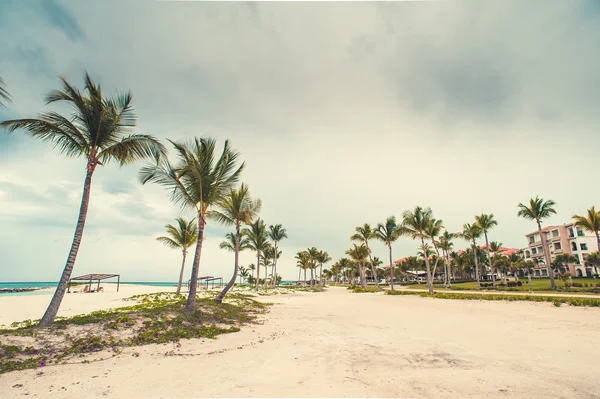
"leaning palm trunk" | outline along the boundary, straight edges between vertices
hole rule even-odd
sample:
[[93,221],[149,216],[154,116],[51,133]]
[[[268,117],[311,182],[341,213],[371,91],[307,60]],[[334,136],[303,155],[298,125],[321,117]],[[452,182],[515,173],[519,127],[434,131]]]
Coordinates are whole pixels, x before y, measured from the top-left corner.
[[450,288],[451,286],[451,275],[452,273],[450,263],[450,258],[448,252],[446,252],[446,257],[447,263],[446,261],[447,275],[447,287]]
[[278,251],[277,244],[276,240],[274,246],[274,250],[275,256],[273,266],[273,275],[274,277],[272,281],[272,287],[275,287],[277,284],[277,257]]
[[38,325],[46,325],[53,322],[58,312],[61,303],[64,297],[70,277],[71,276],[78,251],[82,238],[88,209],[91,189],[92,176],[96,167],[96,162],[88,161],[87,169],[79,215],[74,236],[65,267],[62,274],[60,281],[48,307]]
[[491,259],[488,240],[487,231],[484,233],[486,245],[486,250],[488,262],[492,275],[492,284],[493,288],[496,288],[495,272],[492,264]]
[[187,250],[185,247],[182,251],[183,258],[182,260],[182,264],[179,279],[178,286],[176,292],[177,295],[179,295],[181,291],[182,284],[184,272],[185,264],[186,260]]
[[[394,292],[394,275],[393,266],[392,253],[392,249],[391,245],[388,245],[389,250],[390,270],[390,281],[391,291]],[[379,286],[379,284],[377,284],[378,287],[381,291],[381,289]]]
[[360,269],[361,286],[363,289],[367,289],[366,274],[366,269],[364,265],[362,264],[359,265]]
[[200,261],[203,241],[203,235],[205,223],[204,219],[199,211],[198,216],[198,236],[192,270],[190,282],[190,286],[185,311],[188,314],[194,313],[195,309],[195,305],[197,288],[197,284],[199,268]]
[[215,303],[221,303],[229,290],[234,286],[237,276],[239,268],[239,257],[240,235],[240,230],[238,226],[236,229],[235,241],[234,260],[234,272],[232,277],[229,282],[215,299]]

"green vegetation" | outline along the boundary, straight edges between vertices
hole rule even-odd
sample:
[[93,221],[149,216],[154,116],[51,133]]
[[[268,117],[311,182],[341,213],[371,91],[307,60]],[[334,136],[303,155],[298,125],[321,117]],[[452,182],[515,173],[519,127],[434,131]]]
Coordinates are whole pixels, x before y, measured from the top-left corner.
[[37,321],[27,320],[21,323],[13,323],[12,328],[0,330],[0,374],[10,371],[41,367],[51,364],[71,362],[92,353],[107,357],[119,354],[122,348],[150,344],[170,343],[178,344],[181,339],[200,338],[214,338],[218,335],[239,331],[240,326],[256,322],[257,316],[265,312],[269,304],[257,302],[251,296],[235,292],[228,295],[228,303],[216,304],[212,297],[215,293],[203,298],[197,298],[195,311],[189,315],[185,311],[186,298],[182,295],[163,293],[136,296],[129,299],[138,303],[134,305],[111,310],[98,311],[68,318],[58,318],[51,326],[37,327]]
[[546,302],[551,302],[556,306],[560,306],[563,304],[568,304],[572,306],[581,306],[600,307],[600,298],[585,298],[567,297],[545,296],[523,295],[511,295],[489,294],[451,293],[438,293],[430,294],[426,292],[394,291],[386,290],[386,294],[391,295],[416,295],[426,297],[445,299],[474,300],[519,301]]
[[378,287],[369,286],[366,288],[364,288],[360,286],[349,286],[347,289],[352,291],[354,293],[372,293],[381,292],[381,289]]
[[[557,291],[600,293],[600,280],[585,278],[572,278],[573,283],[572,287],[565,286],[564,282],[557,281]],[[503,287],[498,284],[496,290],[499,291],[552,291],[550,279],[533,279],[530,285],[526,280],[522,281],[522,285],[515,287]],[[452,283],[451,290],[478,290],[477,283],[473,281],[473,282]],[[418,289],[424,289],[427,287],[423,284],[409,284],[407,288]],[[444,289],[444,285],[437,284],[433,286],[437,289]],[[495,290],[491,287],[485,287],[484,290]]]

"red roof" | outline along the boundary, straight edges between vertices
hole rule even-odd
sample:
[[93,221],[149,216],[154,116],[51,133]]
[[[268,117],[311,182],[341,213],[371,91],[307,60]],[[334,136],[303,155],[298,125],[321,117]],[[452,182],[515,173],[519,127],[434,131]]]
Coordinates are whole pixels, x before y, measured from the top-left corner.
[[[543,228],[542,227],[542,232],[546,232],[552,229],[560,227],[561,226],[553,225],[551,226],[547,226]],[[536,230],[530,233],[526,234],[526,237],[532,235],[536,234],[540,231]]]

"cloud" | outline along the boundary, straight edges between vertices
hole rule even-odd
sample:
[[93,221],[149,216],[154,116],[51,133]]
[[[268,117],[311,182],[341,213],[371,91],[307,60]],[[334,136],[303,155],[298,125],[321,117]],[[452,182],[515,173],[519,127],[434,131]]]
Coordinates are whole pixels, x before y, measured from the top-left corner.
[[[137,131],[165,138],[181,139],[196,136],[228,137],[248,164],[242,179],[263,202],[262,216],[268,224],[281,223],[289,231],[280,265],[285,278],[296,278],[294,252],[312,245],[327,250],[335,260],[343,255],[355,226],[368,222],[374,225],[417,205],[429,206],[452,232],[481,212],[494,213],[499,223],[489,237],[510,246],[525,246],[524,235],[535,226],[516,217],[516,205],[537,194],[556,200],[559,214],[547,223],[566,223],[572,213],[583,213],[600,193],[593,183],[599,121],[600,11],[595,1],[568,2],[550,1],[515,2],[251,3],[156,2],[141,4],[107,0],[103,2],[49,2],[42,9],[13,1],[5,11],[0,38],[0,70],[15,100],[0,118],[34,115],[44,109],[43,96],[58,85],[58,74],[79,85],[85,68],[100,82],[107,94],[131,88],[140,123]],[[0,232],[0,252],[6,254],[0,280],[25,279],[34,272],[55,280],[63,265],[77,215],[84,175],[84,159],[66,160],[46,145],[17,134],[0,137],[0,217],[7,228]],[[180,213],[162,188],[137,183],[138,165],[121,168],[112,164],[98,170],[94,178],[90,211],[76,272],[117,270],[158,280],[176,278],[179,253],[164,248],[153,239]],[[201,268],[208,274],[228,276],[233,256],[217,248],[227,228],[209,223]],[[417,244],[403,237],[394,247],[395,258],[415,253]],[[40,250],[22,257],[29,245],[14,239],[14,233],[28,235]],[[376,255],[387,260],[385,245],[372,243]],[[253,262],[252,253],[243,253],[242,264]]]

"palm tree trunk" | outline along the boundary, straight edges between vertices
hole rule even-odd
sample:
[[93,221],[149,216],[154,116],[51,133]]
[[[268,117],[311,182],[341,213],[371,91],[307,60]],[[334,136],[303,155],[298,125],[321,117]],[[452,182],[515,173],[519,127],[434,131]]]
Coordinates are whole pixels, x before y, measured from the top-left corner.
[[182,264],[179,278],[178,287],[177,286],[176,294],[180,294],[181,290],[183,276],[184,272],[185,262],[186,262],[187,248],[184,248],[182,251],[183,258],[182,260]]
[[299,272],[298,283],[300,283],[301,279],[301,277],[302,267],[299,267]]
[[450,288],[451,288],[451,275],[452,273],[450,261],[450,257],[447,251],[446,255],[447,263],[447,270],[448,276],[447,287]]
[[553,268],[551,262],[551,258],[546,238],[542,231],[541,225],[539,221],[537,221],[538,226],[538,230],[542,243],[548,271],[548,275],[550,279],[551,287],[552,289],[556,289],[556,283],[554,277],[554,273]]
[[530,270],[526,271],[528,272],[528,284],[531,285],[532,283],[531,275]]
[[238,267],[239,260],[239,256],[240,234],[240,227],[238,224],[236,227],[235,243],[234,260],[234,272],[232,277],[229,282],[215,299],[215,303],[221,303],[224,298],[229,290],[234,286],[237,277],[239,266]]
[[277,285],[277,268],[276,270],[277,264],[277,253],[278,255],[277,241],[275,241],[274,245],[275,251],[275,255],[273,269],[273,274],[274,278],[271,285],[274,287]]
[[195,311],[195,306],[197,287],[197,282],[202,248],[203,240],[203,235],[205,224],[204,218],[203,218],[201,213],[199,210],[198,217],[198,236],[192,270],[190,282],[190,286],[185,311],[188,315]]
[[473,249],[475,266],[476,278],[478,289],[481,289],[481,286],[479,272],[479,266],[478,261],[477,250],[475,240],[473,240]]
[[256,265],[257,275],[255,287],[255,291],[258,291],[259,285],[260,266],[260,251],[261,250],[257,251],[257,267]]
[[[390,276],[391,278],[390,283],[391,287],[391,291],[394,292],[394,283],[393,285],[394,278],[392,254],[392,249],[391,244],[388,244],[389,251],[390,269]],[[379,289],[379,285],[377,285],[378,287]]]
[[70,277],[72,273],[74,265],[83,234],[89,204],[92,176],[96,167],[94,162],[88,161],[86,175],[79,214],[74,236],[67,260],[61,276],[60,281],[48,307],[39,323],[40,326],[46,325],[53,322],[58,312],[61,303],[64,297]]
[[308,282],[307,281],[306,276],[306,268],[302,269],[304,270],[304,283]]
[[494,273],[494,269],[491,260],[489,245],[487,233],[487,231],[484,232],[484,233],[486,244],[486,249],[488,261],[489,266],[492,273],[492,282],[493,288],[496,288],[496,282]]
[[361,285],[363,289],[367,289],[366,272],[366,268],[363,263],[360,265],[361,277]]
[[427,281],[429,294],[433,294],[433,279],[431,275],[431,271],[430,266],[429,259],[424,241],[423,237],[421,237],[421,239],[424,255],[426,267],[427,275]]

